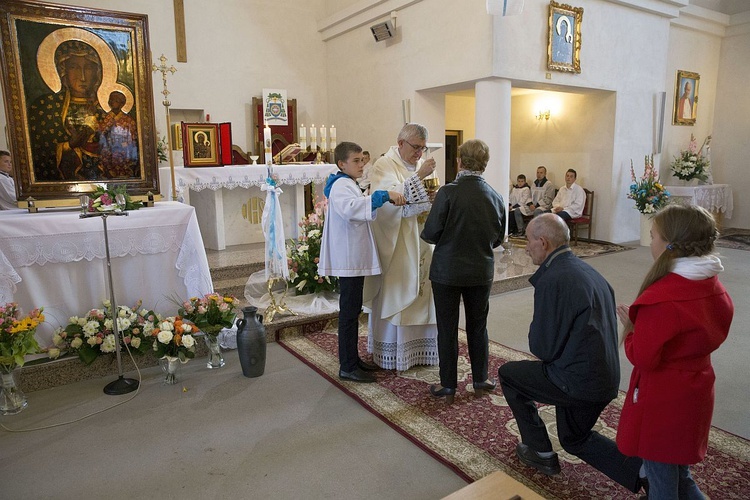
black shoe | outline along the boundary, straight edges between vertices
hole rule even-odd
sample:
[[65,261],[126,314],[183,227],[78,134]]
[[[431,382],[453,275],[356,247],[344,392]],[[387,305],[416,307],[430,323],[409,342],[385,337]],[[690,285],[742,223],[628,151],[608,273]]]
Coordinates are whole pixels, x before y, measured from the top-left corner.
[[452,404],[454,401],[456,390],[455,388],[442,387],[438,385],[430,385],[430,391],[431,395],[435,397],[446,397],[446,404]]
[[339,379],[351,381],[356,382],[369,383],[376,382],[376,377],[372,374],[364,371],[359,368],[354,368],[356,369],[350,372],[346,372],[342,370],[339,371]]
[[358,368],[361,370],[368,372],[379,371],[381,368],[375,364],[359,359],[358,362]]
[[639,488],[637,492],[635,493],[638,493],[642,488],[645,494],[645,495],[640,496],[639,499],[642,500],[648,500],[649,496],[649,483],[647,477],[639,477],[639,485],[638,483]]
[[476,397],[481,397],[488,393],[492,392],[496,388],[496,384],[488,380],[486,381],[477,383],[473,383],[474,392]]
[[552,456],[548,458],[544,458],[540,456],[536,452],[526,445],[522,443],[519,443],[516,448],[516,453],[521,462],[531,467],[535,468],[546,475],[555,475],[561,473],[558,457],[556,453]]

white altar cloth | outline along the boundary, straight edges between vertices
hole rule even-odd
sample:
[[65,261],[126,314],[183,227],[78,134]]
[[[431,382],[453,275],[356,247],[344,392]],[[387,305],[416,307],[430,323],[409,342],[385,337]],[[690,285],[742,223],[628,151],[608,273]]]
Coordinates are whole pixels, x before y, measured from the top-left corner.
[[[0,299],[3,303],[15,301],[26,311],[43,306],[46,320],[36,335],[43,347],[50,345],[54,328],[66,325],[70,316],[84,314],[93,308],[101,307],[103,300],[109,298],[103,224],[100,217],[80,219],[78,210],[43,210],[35,214],[20,210],[0,211]],[[174,202],[157,202],[154,207],[128,212],[128,216],[109,216],[107,222],[116,304],[132,306],[141,298],[144,306],[165,314],[175,314],[177,306],[168,299],[174,297],[183,299],[212,292],[213,288],[207,258],[193,207]]]
[[665,186],[671,197],[676,198],[685,199],[688,203],[702,207],[713,213],[722,213],[726,219],[731,219],[733,211],[733,195],[730,185],[726,184],[713,184],[709,185],[687,186]]
[[[264,239],[260,225],[249,216],[249,200],[253,197],[265,200],[265,193],[260,192],[260,186],[266,183],[267,169],[264,165],[241,165],[218,167],[175,167],[175,180],[177,200],[195,207],[205,247],[216,250],[223,250],[228,245],[262,242]],[[298,224],[304,215],[304,185],[312,183],[321,184],[325,182],[329,174],[337,172],[338,168],[332,164],[274,165],[273,169],[283,193],[280,197],[286,238],[295,238],[298,234]],[[160,167],[159,172],[161,193],[164,199],[172,200],[170,167]]]

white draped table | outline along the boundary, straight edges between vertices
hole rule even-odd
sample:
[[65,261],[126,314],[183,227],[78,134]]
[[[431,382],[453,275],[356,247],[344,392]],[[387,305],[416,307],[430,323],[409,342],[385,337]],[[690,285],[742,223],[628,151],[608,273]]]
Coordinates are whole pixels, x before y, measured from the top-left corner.
[[[53,328],[66,325],[70,316],[83,315],[91,309],[101,307],[103,300],[109,298],[105,246],[102,220],[98,217],[80,219],[78,210],[43,210],[35,214],[20,210],[0,211],[0,302],[16,301],[25,311],[44,306],[46,321],[36,336],[42,346],[50,345]],[[174,314],[178,307],[169,298],[185,299],[214,291],[194,208],[177,202],[157,202],[154,207],[128,212],[129,216],[110,216],[107,221],[115,296],[118,305],[132,306],[141,298],[144,307],[153,308],[156,312]]]
[[671,197],[677,199],[676,201],[684,202],[702,207],[713,213],[720,213],[728,219],[731,219],[733,210],[733,197],[730,185],[726,184],[713,184],[709,185],[687,186],[665,186]]
[[[259,189],[266,182],[267,170],[264,165],[236,165],[220,167],[175,167],[175,180],[177,200],[195,207],[205,247],[216,250],[224,250],[226,246],[264,241],[260,220],[266,194]],[[330,174],[339,170],[334,164],[273,165],[279,187],[285,192],[280,197],[286,239],[298,236],[298,223],[304,215],[304,184],[323,184]],[[170,167],[161,167],[159,171],[161,192],[164,199],[172,200]]]

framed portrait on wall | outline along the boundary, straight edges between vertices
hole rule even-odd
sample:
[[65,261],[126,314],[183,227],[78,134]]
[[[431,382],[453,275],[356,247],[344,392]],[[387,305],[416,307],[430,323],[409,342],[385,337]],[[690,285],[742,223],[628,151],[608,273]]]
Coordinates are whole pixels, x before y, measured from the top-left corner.
[[548,30],[547,66],[549,70],[579,73],[581,72],[580,58],[581,40],[581,29],[583,8],[576,7],[551,1],[549,7]]
[[4,0],[0,5],[0,62],[3,67],[3,89],[8,123],[9,141],[15,161],[20,206],[27,197],[33,197],[39,207],[77,205],[79,194],[93,191],[97,184],[125,185],[130,195],[144,195],[149,191],[158,192],[158,170],[147,16],[22,0]]
[[212,123],[186,123],[182,122],[183,157],[185,167],[209,167],[222,165],[220,154],[219,125]]
[[698,73],[678,70],[676,78],[674,103],[673,114],[673,125],[694,125],[696,121],[698,100],[698,90],[700,77]]

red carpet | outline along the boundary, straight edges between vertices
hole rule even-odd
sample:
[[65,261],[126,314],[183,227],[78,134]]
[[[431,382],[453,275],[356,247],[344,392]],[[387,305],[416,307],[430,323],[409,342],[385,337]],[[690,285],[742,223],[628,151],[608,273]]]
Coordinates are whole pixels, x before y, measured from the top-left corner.
[[[393,371],[377,372],[378,382],[374,384],[343,383],[338,380],[337,339],[335,333],[320,332],[297,336],[282,337],[279,343],[396,430],[469,481],[481,478],[496,470],[502,470],[548,499],[633,499],[634,495],[591,467],[563,451],[555,439],[554,409],[543,405],[540,410],[560,457],[563,473],[549,478],[523,465],[514,457],[518,436],[514,418],[499,389],[492,396],[476,399],[466,388],[472,390],[465,341],[461,345],[459,364],[459,386],[454,405],[448,406],[428,394],[429,384],[439,383],[437,367],[415,368],[398,375]],[[702,491],[712,499],[746,499],[750,488],[750,441],[714,428],[711,434],[708,454],[704,462],[691,468],[694,476]],[[510,360],[528,359],[530,355],[490,342],[490,376],[496,376],[498,366]],[[597,430],[604,435],[614,438],[622,401],[622,395],[602,413]],[[366,338],[360,337],[360,352],[366,352]]]

